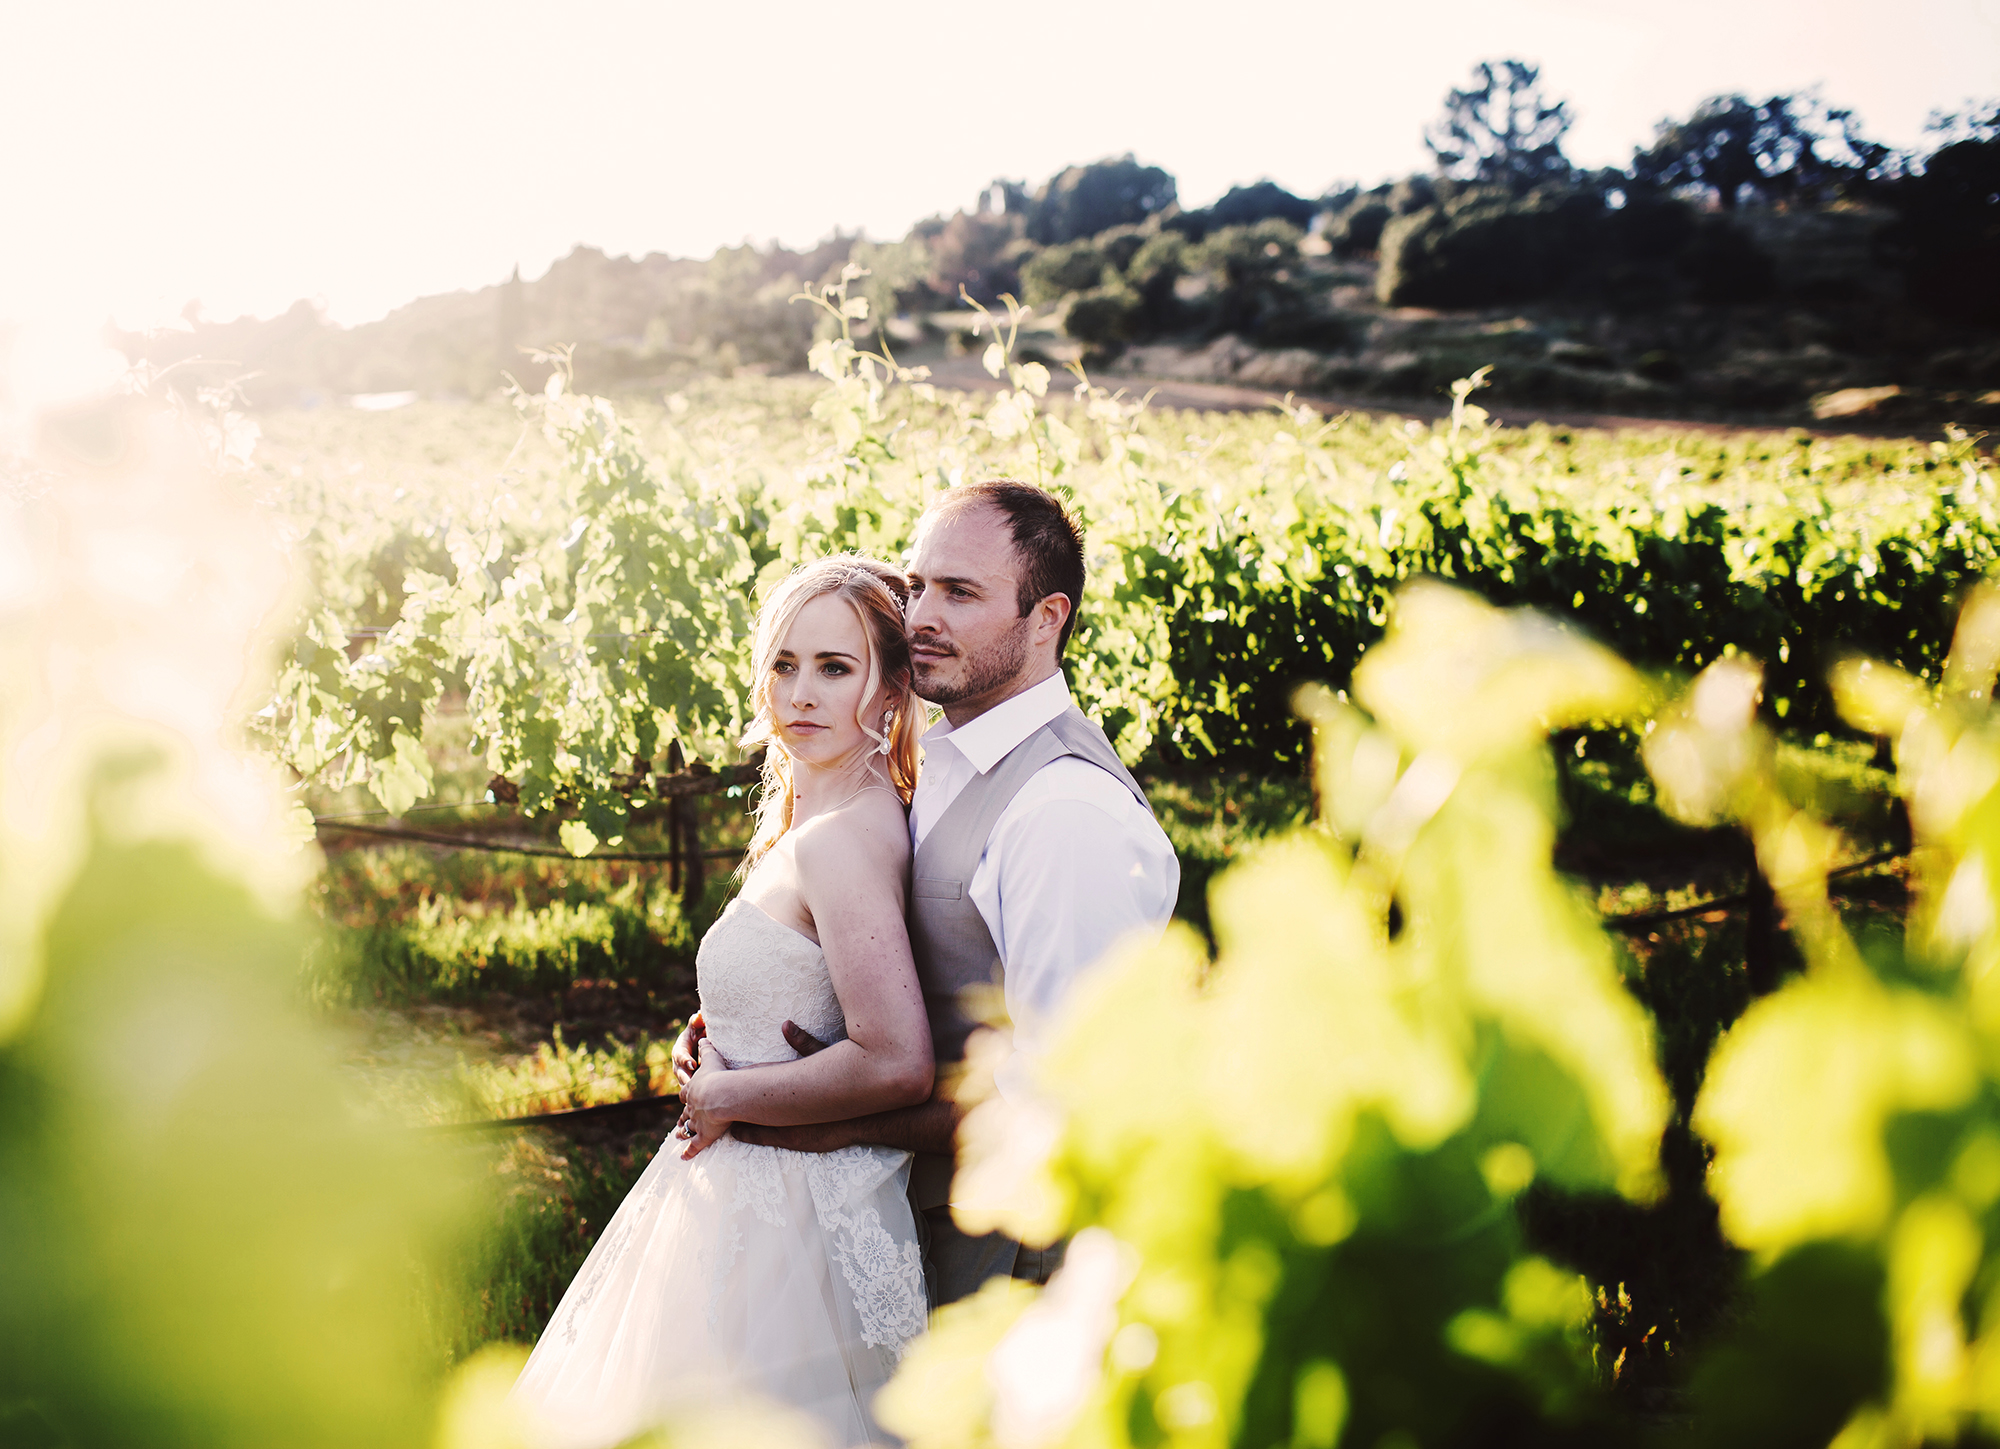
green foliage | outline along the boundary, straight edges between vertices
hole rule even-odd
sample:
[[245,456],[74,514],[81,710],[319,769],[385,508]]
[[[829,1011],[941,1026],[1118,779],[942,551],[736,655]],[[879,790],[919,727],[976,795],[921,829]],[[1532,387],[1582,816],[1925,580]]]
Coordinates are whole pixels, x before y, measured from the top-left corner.
[[435,1334],[457,1361],[495,1343],[531,1344],[541,1333],[599,1235],[650,1159],[654,1144],[642,1138],[619,1146],[552,1145],[539,1137],[516,1134],[498,1149],[488,1185],[490,1194],[483,1220],[432,1269],[422,1302]]
[[[1550,866],[1554,805],[1542,728],[1627,712],[1642,696],[1636,675],[1559,626],[1432,587],[1404,595],[1396,629],[1355,676],[1360,711],[1323,692],[1308,697],[1326,826],[1265,849],[1216,884],[1214,961],[1183,934],[1115,962],[1089,986],[1038,1078],[1044,1102],[989,1098],[965,1122],[954,1212],[969,1230],[998,1225],[1034,1243],[1074,1232],[1065,1280],[1034,1305],[996,1289],[945,1315],[884,1398],[884,1417],[919,1446],[1009,1441],[1029,1422],[1049,1444],[1487,1443],[1495,1438],[1596,1443],[1602,1413],[1580,1334],[1590,1306],[1582,1282],[1525,1250],[1511,1200],[1536,1179],[1569,1191],[1652,1192],[1666,1103],[1641,1010],[1621,986],[1610,945]],[[1073,1376],[1049,1383],[1049,1341],[1063,1343]]]
[[622,979],[662,988],[685,976],[690,951],[677,922],[649,913],[644,903],[627,898],[493,914],[465,911],[449,898],[439,895],[418,906],[408,919],[353,928],[343,934],[340,950],[328,952],[309,983],[313,1000],[326,1005],[470,1000],[494,992],[543,995],[563,993],[579,982]]
[[[1989,462],[1964,438],[1928,446],[1757,438],[1718,441],[1498,431],[1468,399],[1432,430],[1283,410],[1229,418],[1151,413],[1093,388],[1064,401],[1041,366],[990,353],[1004,390],[984,399],[941,394],[837,338],[822,344],[820,389],[766,382],[657,414],[643,440],[635,418],[566,394],[547,404],[572,477],[444,502],[366,492],[371,522],[349,528],[317,479],[293,483],[300,506],[336,514],[307,540],[331,598],[309,616],[261,727],[287,761],[337,783],[395,763],[394,731],[435,731],[422,703],[461,686],[494,766],[524,781],[524,801],[580,815],[598,840],[618,834],[624,798],[647,799],[633,753],[657,762],[672,732],[692,755],[726,758],[747,684],[740,674],[752,576],[840,546],[897,557],[928,498],[955,480],[1012,473],[1063,488],[1089,527],[1094,568],[1070,662],[1071,685],[1132,758],[1270,764],[1301,759],[1303,741],[1284,703],[1301,681],[1344,681],[1404,580],[1431,573],[1458,580],[1495,602],[1529,604],[1585,623],[1645,667],[1699,670],[1733,647],[1769,661],[1770,702],[1788,726],[1814,732],[1838,726],[1816,683],[1839,651],[1859,647],[1913,672],[1934,671],[1956,597],[1995,563],[2000,504]],[[347,579],[370,573],[398,506],[450,539],[456,577],[414,573],[398,619],[368,654],[336,646],[377,595]],[[642,620],[665,633],[625,639]],[[599,603],[578,610],[578,584]]]
[[[444,1360],[407,1314],[411,1251],[462,1203],[461,1188],[414,1148],[356,1126],[315,1033],[286,1009],[284,980],[301,944],[185,842],[120,845],[99,835],[79,873],[52,910],[42,939],[48,990],[24,1030],[0,1051],[0,1208],[10,1225],[10,1249],[0,1273],[0,1401],[47,1425],[51,1442],[233,1445],[419,1443],[430,1376]],[[108,794],[145,788],[150,766],[106,788]]]
[[1705,1372],[1704,1428],[1712,1443],[1765,1442],[1781,1422],[1797,1426],[1791,1442],[1818,1443],[1837,1428],[1843,1445],[1947,1442],[2000,1425],[1994,1309],[1996,1205],[2000,1205],[2000,1119],[1992,962],[2000,946],[1993,906],[2000,744],[1990,699],[2000,655],[2000,594],[1980,590],[1966,607],[1939,687],[1858,658],[1835,671],[1835,694],[1856,726],[1892,738],[1915,839],[1916,903],[1903,936],[1854,940],[1828,906],[1824,881],[1835,838],[1790,802],[1755,714],[1757,670],[1731,660],[1707,670],[1647,743],[1666,801],[1685,818],[1741,820],[1792,924],[1808,969],[1745,1013],[1712,1060],[1693,1121],[1716,1150],[1710,1178],[1729,1237],[1759,1256],[1758,1314]]
[[[1233,333],[1272,345],[1336,345],[1347,340],[1346,328],[1325,313],[1321,297],[1305,273],[1299,249],[1302,233],[1293,221],[1275,218],[1214,229],[1181,227],[1147,234],[1128,227],[1041,250],[1022,269],[1027,301],[1038,306],[1071,299],[1063,320],[1069,335],[1099,350],[1171,331],[1198,328],[1211,334]],[[1199,298],[1184,299],[1177,290],[1184,277],[1197,283]]]
[[[325,1030],[301,1013],[293,991],[306,936],[291,916],[301,869],[268,782],[222,744],[225,707],[284,579],[257,557],[269,539],[246,521],[232,472],[215,460],[229,418],[130,395],[70,413],[102,451],[83,459],[54,443],[34,461],[57,486],[0,505],[0,546],[31,563],[0,610],[0,1215],[0,1433],[9,1444],[200,1446],[204,1449],[429,1444],[445,1351],[410,1308],[420,1272],[464,1222],[468,1182],[447,1158],[362,1119]],[[134,535],[173,560],[155,586],[73,565]],[[108,681],[136,669],[151,683],[107,693],[44,686],[65,667]]]
[[559,1024],[549,1040],[538,1044],[534,1053],[511,1063],[481,1062],[461,1065],[459,1077],[483,1117],[521,1116],[577,1109],[665,1094],[676,1090],[671,1069],[671,1042],[648,1038],[642,1033],[631,1043],[608,1039],[597,1047],[573,1046],[565,1041]]
[[1314,204],[1267,180],[1261,180],[1248,186],[1232,186],[1220,199],[1207,209],[1214,224],[1221,227],[1251,225],[1270,220],[1280,220],[1302,230],[1310,223],[1315,211]]
[[247,376],[250,395],[261,406],[324,401],[331,394],[415,391],[490,397],[511,375],[538,386],[546,371],[523,355],[530,349],[575,342],[574,373],[589,386],[603,388],[671,373],[730,372],[738,363],[798,368],[812,340],[812,317],[789,305],[789,297],[839,271],[857,238],[838,232],[808,251],[744,246],[720,248],[707,260],[615,257],[581,245],[535,280],[513,279],[477,290],[420,298],[377,321],[343,329],[303,301],[275,320],[194,321],[189,328],[119,336],[126,355],[161,366],[194,359],[228,358]]
[[1384,304],[1469,307],[1557,296],[1647,307],[1685,296],[1710,305],[1764,300],[1778,287],[1774,262],[1740,226],[1723,216],[1700,217],[1684,202],[1641,188],[1621,189],[1622,205],[1609,207],[1602,187],[1544,187],[1525,194],[1487,186],[1455,187],[1435,202],[1385,219],[1378,241],[1382,262],[1376,278],[1377,295]]
[[[1396,628],[1355,674],[1356,708],[1323,693],[1302,699],[1316,726],[1321,830],[1263,852],[1217,883],[1215,960],[1183,937],[1108,966],[1041,1070],[1039,1101],[988,1097],[966,1121],[953,1206],[968,1230],[998,1225],[1034,1243],[1073,1233],[1070,1265],[1045,1295],[999,1286],[946,1313],[884,1398],[884,1414],[915,1443],[1148,1444],[1604,1442],[1619,1432],[1597,1414],[1574,1280],[1528,1252],[1509,1204],[1533,1180],[1528,1219],[1570,1194],[1645,1189],[1664,1103],[1635,1006],[1545,864],[1549,794],[1538,732],[1589,716],[1629,719],[1645,693],[1620,665],[1553,625],[1424,589],[1403,596]],[[1826,875],[1841,839],[1807,812],[1758,716],[1759,670],[1732,655],[1647,722],[1645,753],[1663,800],[1688,823],[1740,822],[1799,942],[1806,969],[1743,1013],[1719,1044],[1694,1107],[1725,1232],[1756,1264],[1733,1327],[1696,1360],[1688,1443],[1874,1446],[1987,1441],[1999,1424],[2000,992],[2000,719],[1991,697],[2000,658],[2000,590],[1987,587],[1967,604],[1939,685],[1857,658],[1834,671],[1834,691],[1856,728],[1891,737],[1915,836],[1916,903],[1906,934],[1853,937],[1829,902]],[[1684,1102],[1715,1026],[1742,1010],[1741,996],[1709,1010],[1707,1033],[1664,1050]]]
[[[1993,565],[1993,481],[1965,440],[1914,450],[1744,441],[1636,444],[1491,430],[1462,387],[1454,419],[1433,431],[1288,412],[1228,420],[1150,415],[1085,384],[1066,406],[1016,353],[1015,310],[986,353],[994,396],[932,393],[918,375],[857,349],[844,326],[816,350],[825,386],[703,421],[680,399],[647,430],[592,400],[553,428],[567,471],[507,502],[454,495],[409,504],[436,526],[473,609],[435,629],[431,583],[406,579],[387,631],[405,679],[336,647],[329,674],[339,730],[437,658],[396,639],[513,638],[523,699],[617,695],[590,720],[641,706],[615,660],[586,667],[506,635],[507,582],[566,554],[590,567],[543,571],[566,606],[635,556],[635,592],[656,588],[651,556],[585,540],[603,516],[643,533],[649,496],[671,532],[703,499],[733,500],[699,559],[745,559],[748,580],[838,540],[892,552],[924,499],[971,471],[1002,468],[1067,489],[1092,529],[1098,571],[1072,665],[1130,757],[1213,720],[1233,749],[1286,667],[1347,680],[1300,697],[1315,733],[1319,822],[1266,846],[1214,882],[1214,950],[1183,931],[1106,965],[1048,1059],[1041,1101],[988,1099],[968,1122],[964,1207],[1037,1240],[1077,1229],[1060,1284],[1042,1298],[1002,1284],[914,1354],[891,1410],[917,1443],[1605,1443],[1604,1359],[1591,1363],[1592,1298],[1548,1229],[1565,1208],[1647,1215],[1652,1194],[1700,1179],[1700,1157],[1670,1119],[1693,1096],[1723,1227],[1754,1263],[1747,1318],[1698,1369],[1702,1441],[1900,1444],[1993,1432],[1997,1277],[1987,1245],[2000,1232],[2000,597],[1980,591],[1946,659],[1929,623]],[[295,1010],[300,936],[273,911],[290,900],[268,800],[216,741],[269,589],[195,593],[221,622],[68,593],[83,570],[35,574],[0,634],[1,760],[35,759],[24,741],[81,739],[95,773],[0,777],[0,1209],[20,1250],[0,1261],[0,1425],[74,1443],[416,1443],[445,1359],[495,1334],[529,1333],[636,1169],[640,1155],[557,1161],[521,1149],[493,1234],[440,1253],[462,1189],[438,1138],[379,1137]],[[1707,1045],[1748,995],[1714,953],[1645,961],[1634,993],[1589,904],[1553,871],[1559,802],[1637,784],[1584,738],[1639,738],[1658,795],[1692,830],[1744,825],[1806,970],[1747,1007],[1695,1094]],[[1758,721],[1810,721],[1823,666],[1855,647],[1903,661],[1847,662],[1835,697],[1855,735],[1895,739],[1917,849],[1907,934],[1855,935],[1824,886],[1842,839],[1820,819],[1872,792],[1864,746],[1811,771]],[[568,951],[612,912],[668,937],[635,877],[585,865],[573,899],[538,879],[449,909],[395,881],[403,925],[466,943],[505,916],[491,949],[535,977],[585,969]],[[107,517],[168,535],[209,577],[260,556],[206,511],[199,477],[119,491],[102,476],[0,515],[88,539]],[[45,708],[49,640],[85,653],[95,679],[136,640],[174,683],[172,749],[193,763],[179,777],[156,752],[109,752],[86,739],[105,712],[94,695],[70,714]],[[525,1062],[466,1069],[460,1082],[489,1103],[599,1101],[613,1077],[661,1079],[661,1042],[555,1042]],[[333,579],[339,610],[389,606],[374,568],[381,534],[333,518],[299,556]],[[1647,667],[1710,665],[1683,697],[1661,695],[1561,615],[1606,620]],[[558,740],[586,790],[644,793],[614,754]],[[1198,823],[1199,786],[1166,811],[1177,843],[1227,859],[1231,841]],[[1259,833],[1288,825],[1302,791],[1245,796]],[[1449,576],[1542,613],[1504,612],[1413,575]],[[392,792],[430,764],[406,745],[382,763]],[[163,433],[105,419],[121,461]],[[1576,730],[1567,795],[1542,740]],[[478,520],[507,540],[497,554],[458,543]],[[783,405],[817,403],[814,429],[780,428]],[[67,628],[65,608],[113,621],[103,637]],[[863,299],[829,289],[823,313],[851,320]],[[1598,1347],[1612,1344],[1609,1294],[1596,1295]]]
[[[407,1233],[390,1223],[423,1221],[432,1173],[409,1155],[354,1131],[307,1033],[281,1006],[282,960],[299,946],[184,848],[161,845],[121,849],[102,841],[48,924],[48,993],[37,1016],[4,1054],[6,1216],[13,1227],[0,1339],[9,1345],[0,1398],[23,1402],[77,1443],[140,1438],[160,1443],[411,1442],[423,1381],[410,1373],[427,1355],[401,1314]],[[98,1060],[108,1043],[124,1041],[123,1068],[109,1074]],[[162,1054],[177,1053],[171,1088],[161,1081]]]
[[473,732],[486,742],[491,768],[517,781],[525,810],[546,810],[560,794],[579,802],[581,818],[567,824],[565,841],[583,855],[599,840],[622,840],[629,796],[612,787],[613,774],[644,775],[669,740],[711,757],[730,749],[747,720],[740,684],[751,616],[747,591],[754,569],[740,496],[660,478],[608,403],[569,395],[559,370],[537,405],[546,435],[565,457],[569,534],[507,557],[509,537],[500,504],[451,528],[446,541],[457,577],[412,572],[399,618],[369,654],[349,663],[338,648],[347,629],[324,608],[308,619],[283,678],[271,728],[285,757],[310,776],[344,753],[368,761],[367,783],[386,808],[399,812],[430,792],[417,742],[448,678],[463,678]]

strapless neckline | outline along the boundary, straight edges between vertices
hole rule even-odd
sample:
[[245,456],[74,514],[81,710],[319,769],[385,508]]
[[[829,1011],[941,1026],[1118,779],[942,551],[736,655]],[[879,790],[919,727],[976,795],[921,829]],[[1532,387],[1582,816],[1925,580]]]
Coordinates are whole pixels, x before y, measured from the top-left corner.
[[845,1037],[845,1021],[823,949],[803,933],[780,922],[758,906],[740,897],[733,899],[705,936],[697,954],[697,981],[708,1034],[725,1060],[738,1065],[795,1060],[797,1055],[782,1034],[781,1026],[787,1019],[823,1042]]
[[732,899],[725,911],[741,906],[777,929],[802,942],[816,952],[824,951],[821,944],[803,932],[778,920],[762,907],[743,897],[739,896]]

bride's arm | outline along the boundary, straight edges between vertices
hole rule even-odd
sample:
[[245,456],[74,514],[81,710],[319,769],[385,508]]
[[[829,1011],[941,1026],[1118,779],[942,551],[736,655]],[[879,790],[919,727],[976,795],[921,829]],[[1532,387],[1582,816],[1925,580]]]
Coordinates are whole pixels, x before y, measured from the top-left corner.
[[782,1126],[857,1118],[927,1101],[935,1078],[932,1044],[903,916],[903,885],[908,847],[899,811],[853,812],[801,833],[795,848],[801,884],[845,1019],[847,1038],[798,1061],[730,1071],[708,1047],[699,1070],[683,1089],[683,1104],[696,1133],[685,1155],[693,1155],[737,1121]]

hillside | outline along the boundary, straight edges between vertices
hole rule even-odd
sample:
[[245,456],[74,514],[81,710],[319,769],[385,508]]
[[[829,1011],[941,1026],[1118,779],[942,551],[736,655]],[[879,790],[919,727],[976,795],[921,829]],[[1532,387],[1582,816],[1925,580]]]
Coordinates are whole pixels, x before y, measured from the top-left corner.
[[[129,354],[161,365],[198,357],[243,374],[252,404],[280,405],[375,393],[474,396],[547,374],[535,351],[571,347],[578,384],[603,391],[676,385],[691,375],[803,368],[817,313],[792,298],[859,267],[860,332],[923,355],[957,354],[975,317],[963,304],[1017,296],[1032,308],[1028,345],[1051,362],[1080,361],[1102,376],[1208,382],[1435,407],[1455,379],[1488,367],[1492,398],[1520,406],[1722,421],[1917,429],[2000,423],[2000,109],[1942,120],[1929,155],[1896,155],[1858,135],[1851,116],[1808,97],[1718,97],[1661,131],[1625,170],[1578,171],[1560,156],[1562,106],[1537,111],[1560,122],[1548,135],[1471,135],[1461,111],[1473,93],[1452,92],[1435,173],[1303,199],[1267,181],[1236,187],[1206,207],[1183,206],[1173,176],[1128,156],[1068,168],[1037,187],[997,180],[972,208],[922,221],[896,243],[837,233],[810,249],[725,247],[706,260],[614,257],[580,246],[540,277],[418,300],[367,326],[337,328],[303,302],[277,319],[210,323],[117,340]],[[1487,90],[1539,85],[1531,66],[1478,67]]]

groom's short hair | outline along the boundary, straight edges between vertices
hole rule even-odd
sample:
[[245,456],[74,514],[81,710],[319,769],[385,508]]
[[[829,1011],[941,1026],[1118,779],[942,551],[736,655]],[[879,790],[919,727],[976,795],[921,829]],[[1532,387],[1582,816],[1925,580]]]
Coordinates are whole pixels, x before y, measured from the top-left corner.
[[1081,528],[1057,497],[1038,487],[1010,479],[1000,478],[963,485],[947,492],[926,510],[925,518],[943,516],[969,507],[988,506],[1005,516],[1023,571],[1016,590],[1019,615],[1026,617],[1041,600],[1058,592],[1067,598],[1071,607],[1057,643],[1060,660],[1079,617],[1085,574],[1084,538]]

